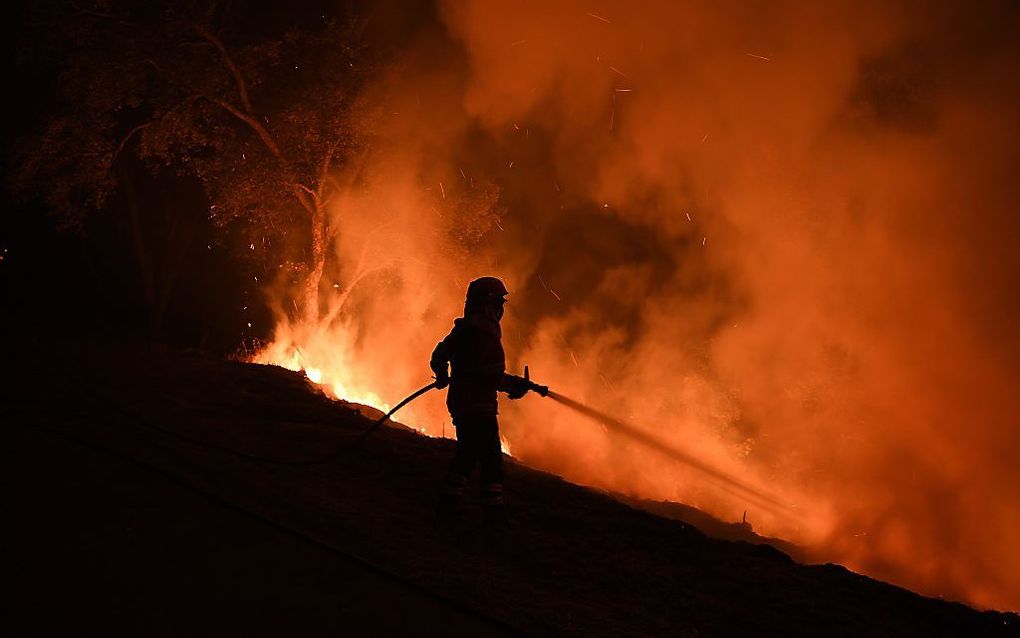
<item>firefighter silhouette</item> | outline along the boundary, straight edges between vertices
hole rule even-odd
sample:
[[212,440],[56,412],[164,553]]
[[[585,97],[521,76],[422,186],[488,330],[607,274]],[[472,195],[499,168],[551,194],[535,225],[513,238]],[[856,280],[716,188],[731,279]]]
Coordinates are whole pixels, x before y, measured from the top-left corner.
[[456,432],[456,452],[448,471],[439,505],[439,515],[456,516],[461,513],[466,484],[476,465],[480,465],[481,500],[488,522],[502,522],[504,509],[502,454],[499,435],[497,393],[504,392],[511,399],[521,399],[531,388],[529,380],[505,373],[505,356],[501,341],[500,321],[503,315],[508,292],[502,281],[494,277],[482,277],[471,282],[467,289],[464,316],[455,320],[453,329],[436,347],[432,354],[430,365],[435,375],[437,388],[449,386],[447,404]]

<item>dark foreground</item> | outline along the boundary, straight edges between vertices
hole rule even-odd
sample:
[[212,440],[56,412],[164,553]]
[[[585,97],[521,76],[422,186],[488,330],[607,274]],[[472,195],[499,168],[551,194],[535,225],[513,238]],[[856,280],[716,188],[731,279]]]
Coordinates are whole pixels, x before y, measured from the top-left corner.
[[1018,635],[1017,615],[978,612],[963,605],[926,598],[831,565],[803,567],[771,547],[708,538],[692,526],[637,511],[607,497],[513,463],[507,468],[513,508],[508,529],[488,531],[471,518],[459,525],[441,525],[432,515],[436,483],[451,452],[451,442],[427,439],[399,428],[382,428],[354,453],[326,463],[315,462],[351,443],[371,421],[315,393],[300,376],[279,369],[214,360],[155,348],[115,349],[79,346],[23,351],[6,360],[1,410],[5,482],[4,632],[10,635],[182,634],[215,635],[345,634],[476,635],[511,633],[626,635]]

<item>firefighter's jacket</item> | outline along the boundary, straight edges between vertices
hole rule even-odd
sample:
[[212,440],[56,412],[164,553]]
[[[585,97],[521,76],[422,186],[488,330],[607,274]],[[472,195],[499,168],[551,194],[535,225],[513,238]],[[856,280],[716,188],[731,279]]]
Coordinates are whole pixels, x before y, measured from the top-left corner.
[[447,379],[447,364],[450,366],[447,405],[454,421],[481,416],[494,416],[498,413],[497,391],[523,394],[526,388],[521,386],[523,379],[505,373],[505,356],[501,341],[501,331],[498,323],[479,315],[470,315],[455,320],[453,329],[435,348],[431,357],[430,366],[438,379]]

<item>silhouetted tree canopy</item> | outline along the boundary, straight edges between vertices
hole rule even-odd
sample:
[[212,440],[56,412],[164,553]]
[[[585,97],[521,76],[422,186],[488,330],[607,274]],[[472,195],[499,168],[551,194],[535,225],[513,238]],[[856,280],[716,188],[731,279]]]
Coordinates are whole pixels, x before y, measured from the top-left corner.
[[321,261],[331,233],[324,210],[334,189],[330,174],[354,157],[360,146],[349,122],[358,93],[372,63],[360,39],[360,21],[315,15],[281,28],[251,9],[237,9],[237,5],[166,2],[52,2],[36,10],[31,37],[33,51],[48,50],[58,69],[61,107],[26,147],[16,188],[40,196],[63,224],[73,226],[106,203],[122,182],[124,157],[130,153],[154,171],[169,169],[198,179],[208,197],[213,222],[250,230],[254,241],[290,234],[294,246],[311,247],[311,258],[295,260],[298,268]]

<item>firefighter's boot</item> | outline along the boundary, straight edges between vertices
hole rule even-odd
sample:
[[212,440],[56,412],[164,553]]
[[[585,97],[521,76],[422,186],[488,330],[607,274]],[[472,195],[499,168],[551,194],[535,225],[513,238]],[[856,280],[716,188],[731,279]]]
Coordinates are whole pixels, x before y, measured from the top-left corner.
[[467,481],[467,477],[451,473],[447,478],[442,491],[437,508],[437,516],[446,519],[455,519],[460,518],[463,513],[464,490]]
[[484,514],[484,522],[486,526],[491,527],[501,528],[506,526],[506,516],[503,486],[501,483],[488,483],[481,486],[481,498]]

